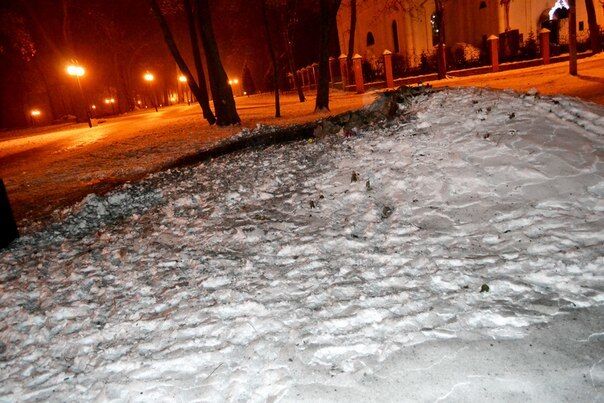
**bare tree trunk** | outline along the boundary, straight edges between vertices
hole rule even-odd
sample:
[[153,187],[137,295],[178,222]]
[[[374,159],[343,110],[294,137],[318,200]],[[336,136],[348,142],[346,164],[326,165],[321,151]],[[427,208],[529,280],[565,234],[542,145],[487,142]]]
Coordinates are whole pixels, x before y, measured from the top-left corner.
[[[187,81],[191,90],[195,95],[202,109],[209,106],[209,104],[205,105],[200,102],[204,95],[203,95],[186,63],[177,47],[167,22],[158,4],[157,0],[149,0],[153,13],[158,21],[163,33],[164,39],[174,59],[182,73],[187,77]],[[213,115],[211,111],[204,111],[204,116],[208,116],[206,118],[210,124],[214,124]]]
[[350,24],[349,39],[348,43],[347,64],[349,71],[352,65],[352,59],[354,55],[355,44],[355,40],[357,17],[357,0],[350,0],[350,7],[351,13]]
[[577,37],[576,31],[577,27],[576,20],[576,0],[568,0],[569,10],[569,16],[568,20],[569,26],[569,71],[570,75],[576,76],[578,74],[577,67]]
[[190,0],[184,0],[184,6],[187,19],[189,33],[193,56],[196,69],[197,72],[198,84],[202,98],[197,98],[198,103],[202,106],[203,115],[210,124],[215,124],[216,119],[210,107],[206,80],[201,57],[198,38],[196,25],[194,17],[192,5]]
[[280,9],[281,29],[282,29],[286,55],[289,67],[293,76],[294,85],[296,89],[300,102],[305,102],[306,100],[302,87],[301,78],[297,75],[294,57],[293,46],[289,30],[289,23],[286,19],[286,14],[289,18],[293,13],[293,10],[289,7],[289,3],[286,3],[285,9]]
[[447,68],[446,64],[445,41],[444,14],[444,0],[435,0],[436,10],[436,20],[438,31],[437,63],[438,67],[438,78],[442,79],[446,78],[446,74]]
[[274,46],[270,32],[267,8],[267,0],[262,0],[262,11],[263,23],[265,30],[267,44],[273,67],[273,81],[275,101],[275,117],[281,117],[280,105],[279,82],[279,67],[277,58],[275,52]]
[[195,0],[199,23],[201,38],[205,52],[205,55],[213,101],[217,119],[218,126],[226,126],[240,123],[240,119],[236,109],[235,101],[233,95],[232,89],[228,82],[228,78],[222,64],[214,33],[208,0]]
[[594,5],[593,0],[585,0],[586,10],[588,19],[588,23],[590,38],[591,49],[594,54],[601,52],[601,46],[599,37],[599,33],[600,29],[596,17],[596,13]]
[[341,0],[319,0],[320,12],[319,24],[320,34],[320,50],[319,73],[315,111],[329,110],[329,41],[333,27],[333,23],[341,2]]

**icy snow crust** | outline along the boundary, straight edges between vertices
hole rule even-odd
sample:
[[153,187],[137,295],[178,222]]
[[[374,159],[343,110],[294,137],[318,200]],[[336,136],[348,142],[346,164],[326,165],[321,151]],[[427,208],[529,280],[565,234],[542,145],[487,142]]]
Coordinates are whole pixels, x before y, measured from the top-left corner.
[[[534,324],[549,322],[560,310],[603,305],[604,185],[602,155],[604,128],[603,109],[562,98],[555,100],[478,90],[446,90],[416,97],[403,111],[412,118],[366,127],[351,137],[336,136],[312,143],[303,142],[227,156],[196,167],[166,172],[102,197],[92,196],[64,213],[64,220],[40,231],[32,231],[10,250],[0,253],[0,397],[4,400],[115,401],[273,400],[311,379],[293,375],[318,370],[334,375],[374,370],[398,349],[425,342],[523,338]],[[328,385],[329,378],[311,381]],[[487,283],[491,292],[478,292]]]

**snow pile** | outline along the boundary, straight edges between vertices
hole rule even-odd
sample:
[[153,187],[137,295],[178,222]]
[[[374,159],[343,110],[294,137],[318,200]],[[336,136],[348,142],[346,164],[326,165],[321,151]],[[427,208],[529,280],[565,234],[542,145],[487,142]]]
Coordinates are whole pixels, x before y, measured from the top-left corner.
[[74,209],[65,223],[27,236],[13,248],[0,254],[0,382],[1,399],[106,400],[263,400],[280,398],[298,384],[331,385],[330,376],[319,377],[314,370],[326,370],[332,377],[343,373],[372,372],[388,357],[405,346],[436,340],[471,340],[520,338],[535,324],[547,322],[563,308],[602,306],[604,181],[599,156],[604,145],[603,110],[585,108],[576,102],[477,90],[448,90],[416,97],[403,112],[415,118],[357,130],[352,137],[329,136],[316,142],[303,142],[232,155],[196,167],[166,172],[101,198],[92,196]]

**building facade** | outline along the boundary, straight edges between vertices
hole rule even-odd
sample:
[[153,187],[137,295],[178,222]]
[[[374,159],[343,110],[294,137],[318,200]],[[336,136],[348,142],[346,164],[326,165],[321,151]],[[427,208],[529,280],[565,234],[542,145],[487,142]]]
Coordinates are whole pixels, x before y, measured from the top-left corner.
[[[552,43],[566,43],[568,30],[567,5],[565,0],[445,0],[444,22],[446,43],[448,47],[454,47],[460,44],[470,44],[477,48],[485,47],[486,39],[491,35],[510,36],[517,42],[526,41],[531,35],[537,37],[539,31],[545,26],[552,31],[551,38]],[[357,0],[357,27],[355,31],[355,41],[354,52],[370,60],[380,55],[385,49],[403,55],[410,65],[418,65],[423,52],[429,54],[433,52],[436,39],[434,20],[435,0]],[[342,52],[346,53],[348,49],[351,9],[349,0],[343,0],[337,18],[339,40]],[[588,36],[587,14],[584,0],[577,0],[577,32],[579,41],[587,40]],[[601,28],[604,21],[604,8],[600,0],[594,0],[598,23]]]

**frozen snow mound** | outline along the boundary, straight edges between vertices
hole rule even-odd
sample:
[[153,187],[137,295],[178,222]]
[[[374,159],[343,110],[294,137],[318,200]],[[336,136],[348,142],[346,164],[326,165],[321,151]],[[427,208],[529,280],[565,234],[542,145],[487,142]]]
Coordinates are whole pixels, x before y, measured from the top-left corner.
[[603,305],[604,185],[602,155],[604,128],[603,109],[564,98],[555,99],[467,89],[438,91],[417,96],[401,108],[405,118],[365,125],[350,133],[234,154],[194,167],[165,172],[102,197],[92,196],[69,212],[64,222],[31,234],[0,254],[0,400],[148,401],[153,400],[275,400],[304,383],[330,384],[329,378],[313,378],[316,368],[334,375],[376,370],[387,357],[406,346],[437,340],[470,340],[522,338],[533,325],[547,322],[564,310]]

